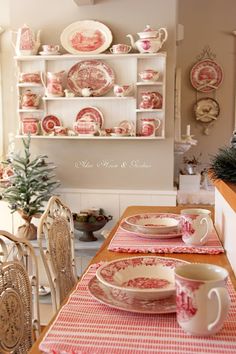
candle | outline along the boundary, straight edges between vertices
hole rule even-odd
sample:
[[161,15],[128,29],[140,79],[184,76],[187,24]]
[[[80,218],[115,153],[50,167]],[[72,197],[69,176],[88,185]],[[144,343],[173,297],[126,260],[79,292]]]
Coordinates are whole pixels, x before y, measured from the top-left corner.
[[190,125],[187,125],[186,130],[186,135],[189,136],[190,136]]

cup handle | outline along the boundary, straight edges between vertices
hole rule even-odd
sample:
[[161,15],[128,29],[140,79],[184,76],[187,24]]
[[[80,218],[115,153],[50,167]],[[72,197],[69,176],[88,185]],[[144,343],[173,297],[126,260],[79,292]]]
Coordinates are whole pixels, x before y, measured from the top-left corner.
[[214,288],[209,291],[208,296],[210,300],[215,296],[217,297],[218,305],[218,310],[217,315],[215,321],[209,324],[208,326],[208,330],[211,331],[215,329],[216,327],[221,326],[221,325],[224,321],[228,313],[230,306],[230,298],[227,289],[223,287],[218,287],[220,288]]
[[113,55],[114,51],[113,53],[113,48],[111,46],[110,51]]
[[56,45],[55,48],[58,53],[59,51],[60,46],[58,45]]
[[161,124],[161,123],[160,119],[155,119],[156,124],[155,131],[158,130]]
[[204,235],[200,240],[201,243],[205,243],[203,242],[207,241],[209,230],[209,223],[207,218],[203,218],[200,220],[200,224],[206,223],[206,231]]

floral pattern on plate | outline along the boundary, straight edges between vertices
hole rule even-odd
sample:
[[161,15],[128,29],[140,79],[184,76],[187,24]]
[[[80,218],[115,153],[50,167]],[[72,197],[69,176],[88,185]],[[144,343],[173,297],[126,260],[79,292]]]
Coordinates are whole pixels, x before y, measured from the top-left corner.
[[90,281],[88,285],[88,289],[90,293],[95,299],[101,303],[110,307],[125,311],[137,313],[152,314],[165,314],[172,313],[176,312],[175,295],[169,297],[164,299],[154,300],[145,300],[133,297],[126,293],[126,292],[115,289],[111,289],[103,284],[94,276]]
[[41,123],[41,127],[44,133],[49,134],[53,132],[54,132],[55,125],[56,126],[62,126],[61,122],[59,118],[53,115],[49,115],[43,118]]
[[146,234],[142,233],[134,226],[128,224],[124,221],[120,224],[120,228],[125,231],[129,233],[135,237],[137,236],[142,238],[153,239],[165,239],[174,238],[178,238],[182,236],[182,230],[181,232],[179,231],[173,233],[159,234]]
[[69,53],[74,54],[83,53],[87,53],[91,54],[100,53],[106,50],[110,45],[112,41],[112,34],[109,28],[102,23],[97,21],[89,20],[82,21],[78,21],[69,25],[69,26],[64,29],[61,35],[61,41],[62,45]]
[[98,123],[98,124],[101,129],[104,123],[104,119],[102,114],[101,111],[94,107],[85,107],[79,111],[76,117],[76,121],[94,122]]
[[68,73],[67,80],[67,85],[69,89],[77,95],[82,96],[82,89],[86,88],[90,88],[93,96],[100,96],[105,94],[113,87],[115,78],[114,73],[111,67],[110,67],[105,63],[101,61],[97,60],[85,60],[79,62],[73,66],[71,68]]
[[223,77],[223,72],[221,67],[214,61],[209,59],[205,59],[198,62],[192,67],[190,74],[190,80],[193,87],[199,91],[204,92],[210,92],[217,89],[220,85],[222,83]]

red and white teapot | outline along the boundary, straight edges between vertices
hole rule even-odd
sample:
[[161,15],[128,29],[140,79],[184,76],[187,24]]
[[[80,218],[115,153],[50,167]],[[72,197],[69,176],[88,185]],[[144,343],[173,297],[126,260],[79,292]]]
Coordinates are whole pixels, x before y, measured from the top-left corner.
[[127,35],[128,38],[130,38],[131,44],[133,48],[137,50],[141,53],[154,53],[158,52],[161,48],[165,41],[167,40],[168,36],[167,30],[165,28],[161,28],[157,30],[155,30],[151,29],[149,25],[147,25],[143,32],[141,32],[137,33],[139,37],[139,38],[135,43],[133,36],[130,34]]
[[[34,32],[30,29],[30,27],[25,24],[20,28],[19,28],[17,32],[12,31],[11,33],[12,39],[12,43],[15,49],[17,55],[21,56],[22,55],[33,55],[37,54],[40,44],[40,31],[41,33],[40,29],[35,36]],[[15,42],[14,44],[13,37],[15,35],[16,35]]]

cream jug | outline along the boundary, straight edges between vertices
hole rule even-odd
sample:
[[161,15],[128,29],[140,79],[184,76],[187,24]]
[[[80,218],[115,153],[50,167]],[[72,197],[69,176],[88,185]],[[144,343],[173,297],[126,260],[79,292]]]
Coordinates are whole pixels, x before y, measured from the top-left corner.
[[[25,24],[16,32],[12,31],[11,33],[12,37],[12,43],[15,49],[16,53],[16,55],[22,56],[23,55],[33,55],[37,54],[40,44],[40,29],[35,36],[34,32]],[[16,35],[16,39],[14,44],[13,37],[15,35]]]
[[131,44],[133,48],[138,50],[141,53],[155,53],[159,51],[164,43],[167,39],[168,35],[167,31],[165,28],[161,28],[157,30],[155,30],[151,29],[149,25],[147,25],[143,32],[141,32],[137,33],[139,37],[139,38],[135,43],[133,36],[130,34],[127,35],[128,38],[130,38]]
[[56,73],[48,72],[47,71],[46,78],[46,83],[43,77],[43,74],[41,74],[41,79],[43,84],[45,88],[45,95],[48,97],[55,97],[55,96],[59,97],[64,96],[63,83],[63,79],[65,71],[61,71]]

